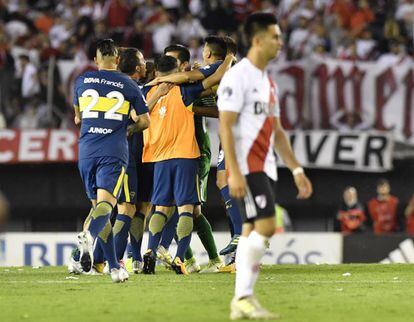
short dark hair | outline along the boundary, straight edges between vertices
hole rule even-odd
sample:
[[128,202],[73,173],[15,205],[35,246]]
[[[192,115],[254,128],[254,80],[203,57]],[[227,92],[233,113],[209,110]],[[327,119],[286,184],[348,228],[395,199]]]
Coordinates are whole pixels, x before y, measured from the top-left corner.
[[227,48],[227,53],[231,53],[235,55],[237,54],[238,48],[237,44],[234,39],[229,36],[223,36],[224,41],[226,42]]
[[214,56],[218,57],[220,59],[224,59],[227,53],[227,45],[225,40],[221,37],[213,35],[212,35],[205,38],[204,41],[210,48]]
[[247,19],[244,26],[244,32],[248,41],[249,45],[251,42],[254,36],[258,33],[267,29],[269,25],[277,24],[279,22],[278,21],[275,15],[270,13],[260,12],[255,12],[250,15]]
[[389,181],[388,180],[384,178],[380,178],[377,182],[377,186],[390,185]]
[[120,48],[118,70],[122,71],[121,72],[131,76],[132,75],[136,72],[136,69],[140,62],[137,56],[138,52],[139,52],[138,49],[130,47],[126,47],[128,48]]
[[99,51],[100,52],[102,56],[118,56],[118,47],[112,39],[108,38],[109,39],[103,39],[98,41],[97,44],[97,51]]
[[177,68],[178,64],[178,63],[177,59],[171,56],[163,55],[155,59],[155,67],[156,71],[164,73],[167,72],[171,71],[176,68]]
[[164,54],[166,54],[169,52],[177,52],[178,54],[178,59],[182,62],[189,62],[190,60],[190,52],[188,48],[180,44],[174,44],[167,46],[164,50]]

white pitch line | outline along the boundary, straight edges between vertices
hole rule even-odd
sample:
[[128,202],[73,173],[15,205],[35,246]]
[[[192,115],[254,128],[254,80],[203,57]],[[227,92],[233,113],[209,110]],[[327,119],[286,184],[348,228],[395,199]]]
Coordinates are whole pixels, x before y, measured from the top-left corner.
[[[292,281],[286,280],[266,280],[260,281],[259,279],[258,283],[265,284],[361,284],[359,283],[366,284],[413,284],[414,281],[388,280],[357,280],[353,281],[339,280],[296,280]],[[74,280],[40,280],[36,281],[14,280],[7,281],[2,281],[1,284],[22,284],[26,283],[35,284],[103,284],[111,284],[109,280],[105,281]],[[179,281],[179,283],[215,284],[218,282],[215,280],[208,281],[199,280],[197,281],[189,279],[183,280]],[[145,282],[142,280],[138,280],[136,281],[128,281],[127,284],[133,284],[136,282]],[[154,280],[152,281],[148,280],[148,282],[155,282]]]

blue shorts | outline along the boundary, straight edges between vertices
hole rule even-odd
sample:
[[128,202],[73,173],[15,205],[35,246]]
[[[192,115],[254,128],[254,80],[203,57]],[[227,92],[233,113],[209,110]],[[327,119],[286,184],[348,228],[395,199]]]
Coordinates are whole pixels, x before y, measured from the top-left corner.
[[137,177],[137,170],[134,162],[133,164],[130,163],[125,174],[123,182],[123,188],[122,188],[120,196],[118,200],[121,203],[125,202],[135,204],[137,199],[137,192],[138,188]]
[[118,198],[122,188],[126,165],[121,159],[114,157],[97,157],[95,158],[90,158],[80,159],[78,162],[78,166],[82,180],[84,184],[87,195],[89,199],[97,200],[97,189],[103,189],[111,193],[116,198]]
[[225,161],[224,150],[223,150],[220,145],[219,152],[217,166],[217,171],[222,171],[226,170],[225,165]]
[[138,202],[151,202],[153,192],[154,172],[154,163],[148,163],[138,162],[136,167],[137,173],[137,179],[138,183],[137,192],[137,198],[136,198]]
[[152,199],[151,201],[153,205],[164,206],[174,206],[193,205],[200,204],[200,197],[198,183],[198,177],[197,173],[198,167],[198,159],[172,159],[154,163],[154,189]]

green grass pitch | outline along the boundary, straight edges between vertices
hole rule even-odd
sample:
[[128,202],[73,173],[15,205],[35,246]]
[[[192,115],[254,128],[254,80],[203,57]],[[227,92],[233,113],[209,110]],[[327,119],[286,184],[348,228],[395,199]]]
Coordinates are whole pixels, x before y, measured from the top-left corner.
[[[64,267],[45,267],[34,269],[30,267],[10,268],[0,267],[0,321],[51,321],[55,322],[64,321],[78,322],[89,321],[110,322],[127,321],[158,321],[179,322],[228,321],[229,305],[233,292],[234,275],[226,274],[181,276],[161,269],[154,276],[138,275],[131,275],[129,281],[123,284],[113,284],[108,276],[83,276],[69,277]],[[380,321],[414,321],[414,266],[407,264],[399,265],[355,265],[263,266],[256,289],[257,296],[265,307],[281,314],[281,321],[291,322]],[[351,276],[342,276],[349,272]]]

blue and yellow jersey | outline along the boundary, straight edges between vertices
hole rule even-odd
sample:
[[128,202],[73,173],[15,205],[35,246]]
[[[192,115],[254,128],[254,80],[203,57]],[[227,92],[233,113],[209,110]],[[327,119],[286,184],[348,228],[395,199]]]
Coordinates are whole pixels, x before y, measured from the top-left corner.
[[101,70],[97,71],[86,72],[75,81],[74,98],[73,104],[80,107],[82,121],[79,142],[79,159],[95,157],[116,157],[127,163],[129,158],[128,151],[128,145],[126,132],[132,107],[138,115],[149,112],[144,98],[137,84],[127,76],[117,71]]
[[199,69],[198,69],[204,76],[204,78],[207,78],[213,74],[223,62],[224,61],[218,61],[209,65],[204,66]]

